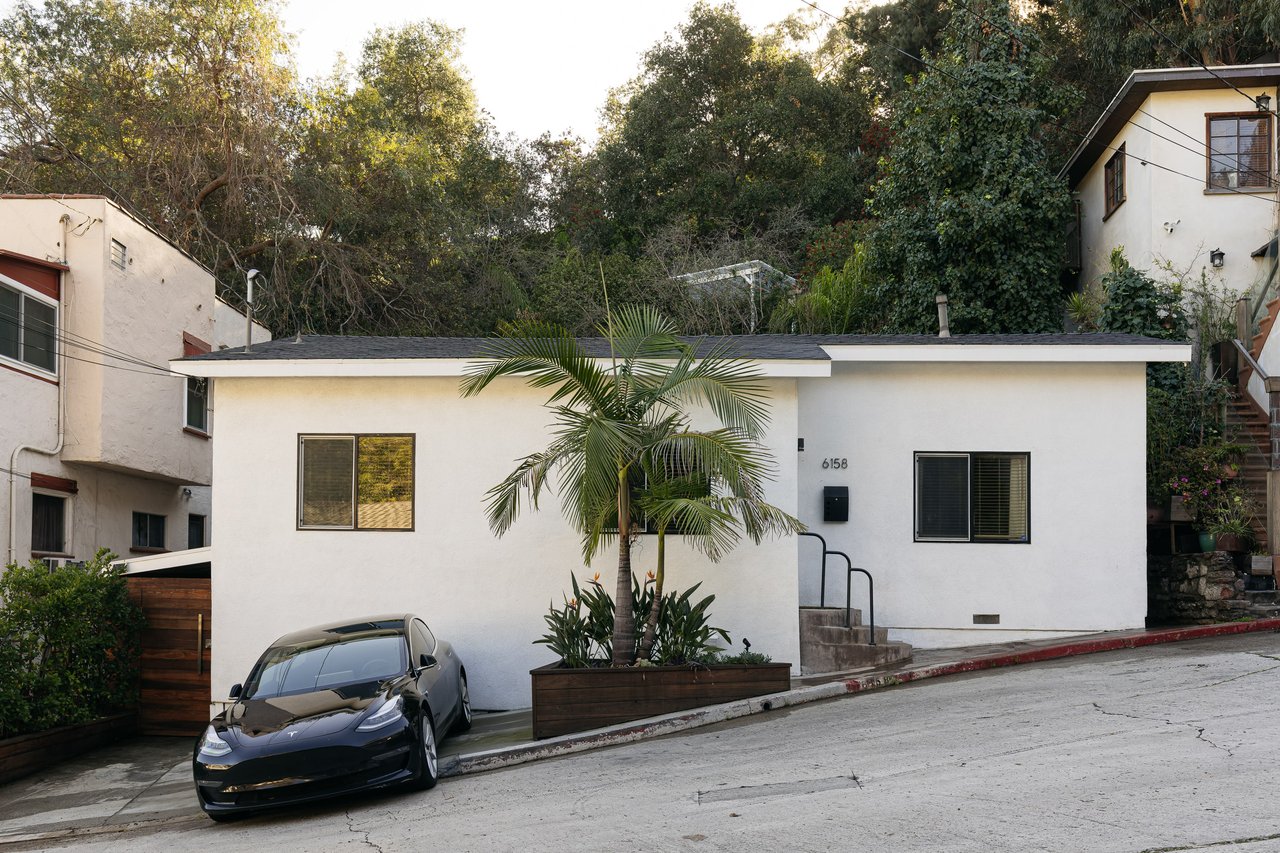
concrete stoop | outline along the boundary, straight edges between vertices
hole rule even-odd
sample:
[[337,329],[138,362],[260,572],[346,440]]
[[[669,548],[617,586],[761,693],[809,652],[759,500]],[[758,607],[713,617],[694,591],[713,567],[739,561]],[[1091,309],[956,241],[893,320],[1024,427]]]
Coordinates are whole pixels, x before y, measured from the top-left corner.
[[856,608],[849,611],[849,627],[845,628],[845,609],[840,608],[801,607],[800,612],[800,670],[802,675],[844,671],[910,661],[913,648],[905,642],[889,641],[887,629],[875,628],[875,645],[871,644],[871,628],[862,624],[862,612]]

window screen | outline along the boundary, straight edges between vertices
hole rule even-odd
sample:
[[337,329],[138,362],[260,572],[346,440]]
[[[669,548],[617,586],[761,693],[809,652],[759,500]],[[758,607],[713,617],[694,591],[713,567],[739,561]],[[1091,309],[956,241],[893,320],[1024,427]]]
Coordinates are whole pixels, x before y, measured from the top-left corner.
[[204,432],[208,432],[208,380],[200,377],[188,377],[187,381],[186,404],[186,426]]
[[969,539],[969,460],[967,455],[922,454],[917,457],[917,478],[916,537],[920,539],[965,540]]
[[916,458],[916,540],[927,541],[1029,542],[1029,455],[1025,453],[917,453]]
[[354,473],[354,437],[329,437],[323,438],[303,437],[300,448],[300,525],[304,527],[354,527],[353,483]]
[[300,442],[299,526],[356,529],[407,530],[413,529],[414,473],[414,439],[412,435],[362,435],[358,436],[305,436]]

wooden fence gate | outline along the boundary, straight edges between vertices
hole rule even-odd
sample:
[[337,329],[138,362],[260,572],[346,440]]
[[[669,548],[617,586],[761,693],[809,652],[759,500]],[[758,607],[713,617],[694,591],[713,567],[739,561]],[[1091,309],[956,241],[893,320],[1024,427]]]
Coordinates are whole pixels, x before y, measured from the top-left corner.
[[147,621],[142,638],[141,677],[141,702],[139,712],[139,732],[146,735],[198,736],[210,720],[210,652],[212,637],[210,580],[206,578],[177,578],[133,576],[126,578],[131,597],[140,605]]

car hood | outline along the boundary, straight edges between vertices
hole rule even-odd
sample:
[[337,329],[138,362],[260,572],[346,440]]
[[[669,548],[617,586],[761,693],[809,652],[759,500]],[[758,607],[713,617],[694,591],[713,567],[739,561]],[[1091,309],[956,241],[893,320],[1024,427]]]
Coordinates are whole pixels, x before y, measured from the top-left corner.
[[402,679],[375,681],[345,685],[318,691],[238,701],[223,714],[225,731],[243,746],[264,746],[280,740],[290,742],[333,734],[348,728],[361,718],[369,707],[379,702],[379,697],[393,694],[401,684]]

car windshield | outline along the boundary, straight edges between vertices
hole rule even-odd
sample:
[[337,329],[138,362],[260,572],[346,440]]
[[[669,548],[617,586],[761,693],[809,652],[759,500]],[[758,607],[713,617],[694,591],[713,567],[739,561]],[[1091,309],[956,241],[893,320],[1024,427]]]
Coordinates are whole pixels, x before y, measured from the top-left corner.
[[268,649],[255,667],[243,692],[244,698],[262,698],[324,690],[347,684],[380,680],[407,672],[407,657],[402,633],[382,631],[275,647]]

